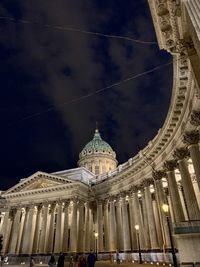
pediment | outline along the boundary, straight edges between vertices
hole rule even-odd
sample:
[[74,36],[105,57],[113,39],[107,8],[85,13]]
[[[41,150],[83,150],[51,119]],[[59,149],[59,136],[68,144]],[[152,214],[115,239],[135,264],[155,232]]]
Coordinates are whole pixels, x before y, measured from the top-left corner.
[[46,173],[41,172],[37,172],[29,177],[21,180],[20,182],[11,188],[6,191],[5,193],[16,193],[21,192],[34,190],[48,188],[55,187],[71,183],[75,182],[69,179]]
[[29,184],[23,187],[23,191],[38,189],[52,187],[57,186],[63,184],[63,183],[53,181],[49,179],[45,178],[41,178],[43,177],[39,178],[34,181],[33,181]]

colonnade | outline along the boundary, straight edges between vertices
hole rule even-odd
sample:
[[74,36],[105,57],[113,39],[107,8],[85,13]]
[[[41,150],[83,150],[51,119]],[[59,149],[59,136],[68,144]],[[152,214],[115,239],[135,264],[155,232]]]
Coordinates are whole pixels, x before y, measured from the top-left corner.
[[[140,183],[132,186],[127,192],[123,191],[116,195],[109,196],[105,199],[99,198],[94,198],[89,202],[77,198],[31,204],[26,206],[21,203],[17,206],[10,206],[1,213],[0,231],[3,236],[3,253],[16,254],[40,254],[66,252],[88,252],[95,249],[95,237],[94,233],[98,232],[98,238],[97,243],[99,252],[110,252],[114,251],[127,252],[138,250],[135,225],[139,225],[139,230],[141,246],[142,250],[162,250],[170,247],[169,233],[165,214],[161,208],[164,203],[168,203],[170,207],[171,217],[174,223],[187,220],[200,220],[200,215],[199,204],[197,200],[199,197],[200,175],[200,167],[199,134],[197,130],[184,135],[184,142],[186,146],[175,149],[173,153],[173,158],[164,162],[162,169],[158,170],[153,169],[151,177],[144,177]],[[191,179],[191,175],[188,168],[188,156],[192,161],[196,178],[196,183]],[[176,173],[178,171],[181,179],[177,182]]]

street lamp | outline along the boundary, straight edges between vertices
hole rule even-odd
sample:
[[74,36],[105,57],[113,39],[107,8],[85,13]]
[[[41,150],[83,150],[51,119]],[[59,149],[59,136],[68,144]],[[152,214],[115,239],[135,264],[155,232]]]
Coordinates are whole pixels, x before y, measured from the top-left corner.
[[176,254],[174,247],[172,235],[170,223],[169,209],[169,205],[167,204],[163,204],[162,207],[164,213],[165,213],[167,221],[168,229],[169,229],[169,233],[171,248],[173,263],[174,267],[177,267],[177,263]]
[[139,230],[139,225],[137,225],[139,224],[135,225],[137,240],[139,253],[139,264],[142,264],[142,258],[140,246]]
[[95,250],[96,256],[96,260],[98,260],[98,253],[97,249],[98,249],[97,243],[98,239],[98,233],[96,232],[94,233],[95,239]]

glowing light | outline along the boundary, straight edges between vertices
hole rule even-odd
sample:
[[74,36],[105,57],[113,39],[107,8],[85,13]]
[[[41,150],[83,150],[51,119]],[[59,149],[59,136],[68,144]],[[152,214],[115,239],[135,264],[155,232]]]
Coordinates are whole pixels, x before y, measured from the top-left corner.
[[139,228],[139,225],[137,224],[136,223],[135,228],[138,232]]
[[98,233],[96,231],[94,234],[95,238],[98,238]]
[[164,213],[168,213],[169,211],[169,205],[168,204],[164,204],[163,203],[162,208],[164,212]]

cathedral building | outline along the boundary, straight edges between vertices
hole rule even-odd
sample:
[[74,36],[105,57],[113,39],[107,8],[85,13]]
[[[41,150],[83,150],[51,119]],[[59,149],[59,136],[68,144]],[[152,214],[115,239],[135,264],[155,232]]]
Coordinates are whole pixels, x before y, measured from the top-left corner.
[[[98,251],[99,259],[118,251],[123,259],[138,260],[138,236],[140,241],[142,261],[158,262],[171,262],[175,263],[175,259],[183,265],[200,261],[200,150],[199,146],[200,132],[200,4],[199,0],[148,0],[160,49],[165,49],[173,56],[173,86],[170,107],[164,124],[155,137],[137,154],[122,164],[117,166],[116,154],[107,142],[103,141],[97,128],[92,140],[84,147],[79,156],[78,168],[51,173],[47,173],[39,171],[26,178],[21,179],[16,185],[1,193],[0,206],[0,232],[3,236],[3,248],[2,253],[12,258],[28,255],[47,255],[51,253],[88,253],[91,249]],[[163,204],[169,206],[169,214],[163,208]]]

